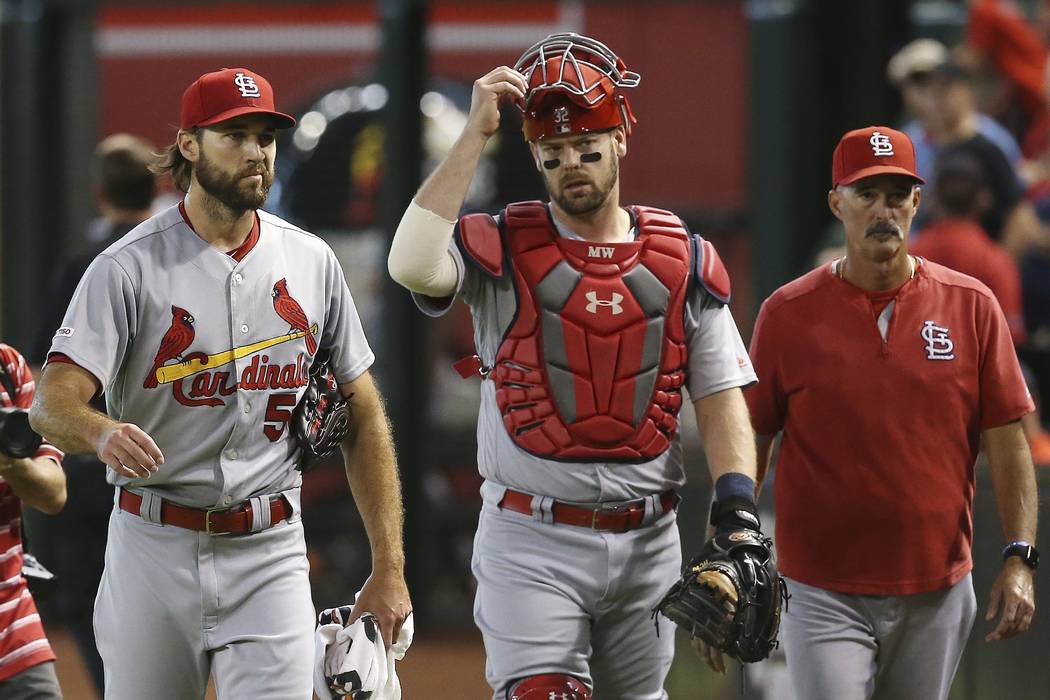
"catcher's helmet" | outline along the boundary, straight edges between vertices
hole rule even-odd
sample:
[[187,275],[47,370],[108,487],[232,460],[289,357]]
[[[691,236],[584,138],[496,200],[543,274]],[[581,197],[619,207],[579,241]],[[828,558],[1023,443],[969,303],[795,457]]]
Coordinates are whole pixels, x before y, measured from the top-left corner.
[[626,70],[625,62],[600,41],[574,33],[555,33],[527,49],[515,64],[515,69],[523,74],[528,85],[523,108],[525,138],[534,141],[547,137],[610,129],[622,125],[629,137],[635,119],[625,96],[621,94],[621,89],[638,86],[640,74]]

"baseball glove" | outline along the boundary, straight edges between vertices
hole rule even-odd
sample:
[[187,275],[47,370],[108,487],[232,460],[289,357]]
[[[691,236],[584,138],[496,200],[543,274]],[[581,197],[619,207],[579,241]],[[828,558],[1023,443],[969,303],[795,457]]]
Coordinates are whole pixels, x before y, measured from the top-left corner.
[[786,599],[784,581],[777,571],[770,547],[773,542],[757,531],[742,529],[718,533],[705,544],[700,554],[689,563],[681,577],[664,596],[655,609],[689,633],[726,654],[743,662],[754,662],[764,660],[776,646],[782,602]]
[[348,397],[344,398],[329,367],[329,352],[321,349],[317,354],[309,371],[309,384],[293,415],[292,424],[297,443],[300,450],[297,468],[305,472],[337,449],[350,430],[351,412]]

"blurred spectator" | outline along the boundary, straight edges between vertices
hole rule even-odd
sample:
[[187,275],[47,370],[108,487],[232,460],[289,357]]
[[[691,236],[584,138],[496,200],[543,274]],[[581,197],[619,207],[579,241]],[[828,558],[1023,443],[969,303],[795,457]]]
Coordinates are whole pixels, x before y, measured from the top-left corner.
[[[1013,0],[974,0],[970,5],[967,31],[962,55],[969,65],[985,74],[994,73],[1001,81],[1003,89],[991,106],[995,114],[1007,122],[1019,136],[1028,132],[1029,126],[1044,114],[1046,101],[1047,46],[1044,39]],[[1026,139],[1025,155],[1032,156]]]
[[[1050,250],[1046,249],[1030,251],[1021,262],[1022,295],[1028,339],[1021,358],[1033,370],[1041,396],[1050,396]],[[1045,225],[1050,225],[1050,151],[1042,157],[1046,175],[1034,184],[1027,193],[1027,198],[1033,203],[1038,216]]]
[[[917,173],[927,181],[931,181],[934,174],[934,166],[939,146],[934,135],[927,134],[927,124],[935,123],[932,83],[935,71],[950,60],[949,51],[945,45],[933,39],[924,38],[912,41],[895,54],[887,66],[887,75],[890,82],[900,90],[903,104],[911,119],[902,129],[915,144]],[[1017,167],[1021,159],[1021,152],[1016,140],[1005,127],[991,117],[975,110],[968,117],[972,122],[971,128],[999,147],[1011,165]]]
[[964,149],[949,148],[941,154],[933,181],[936,196],[928,208],[932,210],[934,219],[909,246],[913,253],[974,277],[989,287],[998,300],[1006,318],[1015,344],[1022,344],[1026,336],[1021,298],[1021,280],[1017,263],[1001,246],[991,239],[981,225],[983,214],[991,206],[992,200],[980,161]]
[[41,319],[31,359],[36,365],[42,365],[50,346],[54,332],[60,325],[70,299],[85,270],[99,253],[150,216],[152,203],[157,191],[157,177],[147,168],[153,157],[153,147],[143,139],[127,134],[115,134],[101,141],[95,150],[94,175],[96,183],[96,197],[100,216],[90,223],[86,232],[87,247],[67,255],[56,267],[56,273],[50,282],[45,311]]
[[[113,488],[105,482],[106,466],[93,455],[67,455],[64,461],[69,487],[68,505],[53,521],[56,581],[54,603],[62,620],[74,637],[93,681],[100,694],[103,690],[103,668],[95,644],[92,620],[95,596],[102,574],[109,516],[113,502]],[[46,299],[47,309],[42,317],[36,340],[34,360],[42,365],[56,329],[60,326],[67,306],[84,272],[97,255],[148,217],[157,191],[157,177],[149,170],[154,148],[144,140],[127,134],[117,134],[104,139],[96,149],[94,161],[99,217],[91,223],[87,234],[88,246],[70,256],[56,268],[58,274],[52,279]],[[106,412],[104,399],[98,395],[92,404],[98,410]]]
[[[915,254],[976,278],[989,287],[999,302],[1008,323],[1015,345],[1021,345],[1027,337],[1022,309],[1021,276],[1016,261],[984,231],[980,222],[983,213],[991,203],[992,197],[987,186],[980,161],[966,149],[948,148],[939,157],[933,184],[936,195],[931,207],[935,219],[908,248]],[[1043,431],[1038,411],[1023,416],[1022,425],[1036,463],[1050,464],[1050,435]],[[1034,382],[1026,368],[1026,379],[1033,395],[1038,393]]]
[[[977,131],[976,103],[970,74],[956,62],[946,62],[935,67],[930,74],[930,109],[924,124],[927,136],[940,148],[951,147],[957,151],[970,153],[981,165],[987,189],[991,196],[990,204],[981,217],[981,224],[990,236],[1001,243],[1008,253],[1018,260],[1033,246],[1046,245],[1047,235],[1032,206],[1023,197],[1024,190],[1021,181],[1003,153],[994,143]],[[930,219],[927,212],[924,224]]]

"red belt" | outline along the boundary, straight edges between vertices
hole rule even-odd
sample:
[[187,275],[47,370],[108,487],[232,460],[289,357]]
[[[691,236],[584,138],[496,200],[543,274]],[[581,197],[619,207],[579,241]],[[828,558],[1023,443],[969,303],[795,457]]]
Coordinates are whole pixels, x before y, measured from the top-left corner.
[[[229,509],[198,509],[181,506],[167,501],[163,501],[160,514],[161,523],[187,529],[206,532],[213,535],[226,534],[244,534],[252,531],[252,507],[248,501]],[[293,513],[292,507],[282,495],[270,496],[270,527],[290,517]],[[119,508],[136,515],[140,515],[142,496],[121,487],[119,499]]]
[[[602,531],[624,532],[641,527],[645,514],[645,498],[632,501],[593,509],[556,501],[552,504],[553,523],[565,524]],[[507,489],[499,504],[500,508],[532,516],[532,502],[534,497],[525,493]],[[663,514],[675,509],[680,499],[673,489],[661,493],[659,499]]]

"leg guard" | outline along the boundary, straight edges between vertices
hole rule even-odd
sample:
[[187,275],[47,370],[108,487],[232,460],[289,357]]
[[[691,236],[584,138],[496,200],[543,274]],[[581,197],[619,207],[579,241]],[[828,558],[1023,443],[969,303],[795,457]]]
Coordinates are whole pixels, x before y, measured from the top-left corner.
[[562,674],[543,674],[524,678],[511,685],[507,692],[507,700],[591,700],[591,694],[586,685],[573,676]]

